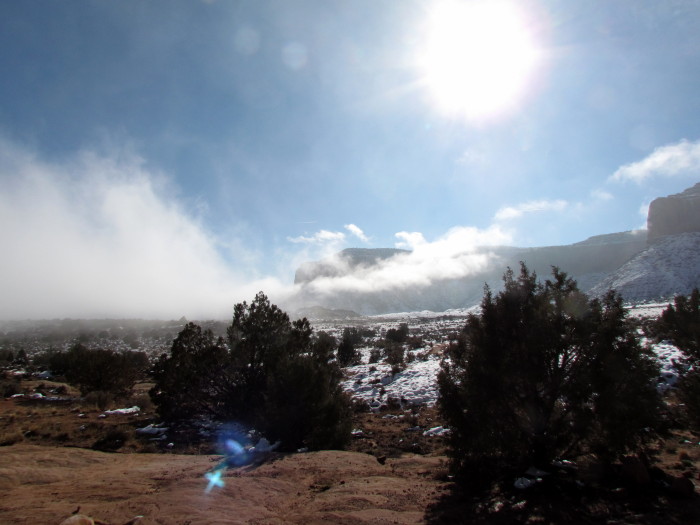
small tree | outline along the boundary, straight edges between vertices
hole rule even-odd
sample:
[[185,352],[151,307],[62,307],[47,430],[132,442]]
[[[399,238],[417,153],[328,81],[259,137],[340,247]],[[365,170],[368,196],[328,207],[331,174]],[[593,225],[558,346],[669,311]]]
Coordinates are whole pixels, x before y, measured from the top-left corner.
[[196,416],[205,415],[221,421],[235,420],[260,430],[271,440],[281,440],[281,450],[293,450],[305,446],[312,448],[338,448],[346,443],[350,435],[350,416],[349,401],[340,387],[341,372],[331,358],[334,342],[327,334],[315,337],[307,319],[290,322],[288,315],[271,303],[262,292],[249,305],[245,302],[235,305],[232,323],[227,330],[228,346],[220,339],[215,341],[212,334],[191,323],[185,327],[173,344],[171,356],[163,355],[154,370],[155,385],[151,393],[161,415],[169,421],[184,422]]
[[350,366],[358,363],[360,359],[360,356],[355,346],[361,342],[361,337],[357,328],[346,327],[343,331],[341,341],[338,348],[337,355],[338,363],[342,366]]
[[674,298],[674,304],[667,307],[659,318],[651,327],[653,334],[660,339],[668,339],[684,353],[684,357],[677,365],[680,377],[678,384],[678,394],[693,425],[700,427],[700,292],[696,287],[689,296],[679,295]]
[[194,323],[188,323],[173,342],[170,354],[162,354],[151,370],[151,374],[156,384],[150,391],[151,397],[158,408],[159,415],[169,421],[183,421],[199,416],[224,419],[229,415],[227,406],[221,402],[227,393],[226,384],[226,367],[228,363],[228,352],[222,339],[216,339],[210,330],[203,330]]
[[392,366],[392,372],[397,373],[405,367],[405,349],[403,345],[399,343],[387,342],[384,350],[386,357],[386,362]]
[[385,338],[387,342],[391,342],[399,344],[405,343],[409,334],[409,328],[407,323],[401,323],[398,328],[392,328],[387,331]]
[[674,299],[674,305],[669,304],[653,327],[653,330],[658,337],[670,339],[674,345],[685,352],[688,360],[688,364],[700,365],[700,292],[696,287],[689,296],[677,295]]
[[658,403],[653,381],[659,371],[651,355],[640,346],[626,321],[621,299],[611,291],[602,301],[590,301],[565,274],[554,268],[553,279],[541,284],[522,263],[520,274],[516,279],[511,269],[504,275],[504,290],[495,296],[486,287],[480,314],[470,314],[457,343],[451,346],[438,378],[440,410],[451,428],[450,453],[455,470],[491,479],[508,470],[534,464],[544,466],[553,459],[589,450],[614,455],[637,446],[645,435],[645,428],[654,424]]
[[322,331],[317,334],[313,341],[313,352],[321,361],[331,361],[334,357],[335,352],[338,345],[335,337],[324,331]]
[[83,395],[96,391],[102,391],[118,396],[125,396],[130,394],[137,379],[148,370],[148,360],[145,354],[141,352],[116,352],[106,349],[89,349],[78,343],[67,352],[60,352],[51,355],[49,359],[50,368],[54,373],[64,375],[67,382],[78,387]]

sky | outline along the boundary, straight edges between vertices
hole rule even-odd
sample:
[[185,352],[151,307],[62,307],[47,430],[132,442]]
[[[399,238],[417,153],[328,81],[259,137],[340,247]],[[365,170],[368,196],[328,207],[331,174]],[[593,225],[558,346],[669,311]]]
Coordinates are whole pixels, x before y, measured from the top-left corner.
[[473,0],[374,0],[216,1],[145,0],[52,2],[27,0],[0,3],[0,318],[127,317],[177,318],[228,317],[235,302],[252,299],[259,289],[280,300],[294,292],[292,284],[297,265],[349,248],[409,248],[421,257],[413,268],[432,268],[434,276],[477,245],[545,246],[575,243],[593,235],[645,228],[647,206],[654,198],[680,192],[700,181],[700,3],[696,0]]

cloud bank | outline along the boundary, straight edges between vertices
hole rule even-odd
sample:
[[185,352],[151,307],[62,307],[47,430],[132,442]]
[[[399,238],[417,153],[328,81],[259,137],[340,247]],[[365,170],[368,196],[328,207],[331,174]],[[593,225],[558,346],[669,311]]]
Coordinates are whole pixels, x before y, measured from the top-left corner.
[[[339,293],[357,294],[417,290],[488,271],[496,256],[488,247],[512,244],[512,233],[496,221],[486,229],[459,226],[429,241],[421,232],[401,231],[395,234],[395,247],[410,251],[373,264],[353,266],[339,256],[329,260],[339,270],[297,287],[273,277],[255,278],[256,255],[235,239],[225,244],[220,236],[208,229],[197,214],[195,202],[189,209],[164,175],[150,170],[139,156],[121,151],[105,155],[87,151],[61,162],[48,163],[32,153],[0,139],[0,178],[4,186],[0,196],[0,242],[4,249],[0,262],[0,319],[49,318],[137,318],[228,318],[235,303],[250,299],[261,289],[280,305],[297,304],[300,297],[322,298]],[[354,223],[347,223],[342,231],[323,230],[286,239],[294,248],[277,251],[277,258],[295,269],[302,262],[331,256],[354,240],[369,245],[370,237]],[[495,218],[504,221],[540,211],[569,209],[568,202],[539,200],[500,209]],[[222,254],[236,253],[233,261]]]
[[638,183],[655,176],[669,177],[697,173],[700,169],[700,141],[692,142],[684,139],[677,143],[663,146],[655,149],[650,155],[640,161],[624,165],[617,169],[609,179],[616,182],[633,181]]
[[429,243],[420,232],[400,232],[396,234],[398,240],[395,247],[413,250],[408,253],[402,253],[371,266],[360,266],[351,270],[345,261],[339,258],[332,259],[328,263],[337,265],[339,271],[349,273],[336,277],[320,277],[308,283],[308,291],[321,296],[349,292],[358,293],[379,292],[409,288],[423,288],[444,280],[463,278],[486,270],[493,261],[494,255],[483,247],[502,245],[512,242],[511,236],[497,225],[484,230],[471,227],[456,227]]
[[7,142],[0,144],[0,178],[4,185],[0,197],[0,244],[4,247],[0,261],[0,288],[3,296],[0,305],[0,319],[72,317],[96,318],[107,317],[178,318],[183,315],[189,318],[227,318],[236,302],[252,297],[259,289],[272,290],[281,288],[274,278],[251,282],[242,275],[234,273],[219,253],[220,242],[170,194],[164,178],[145,169],[144,164],[137,156],[121,153],[111,156],[83,153],[59,165],[45,163],[34,155]]

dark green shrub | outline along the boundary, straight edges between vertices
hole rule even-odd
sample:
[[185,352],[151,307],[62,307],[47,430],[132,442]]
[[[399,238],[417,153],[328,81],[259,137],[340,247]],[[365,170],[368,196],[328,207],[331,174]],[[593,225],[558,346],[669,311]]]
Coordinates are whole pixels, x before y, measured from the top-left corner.
[[163,354],[154,365],[151,372],[156,384],[149,393],[161,417],[169,421],[182,421],[197,417],[210,417],[223,420],[229,415],[227,405],[221,403],[227,392],[227,379],[226,368],[230,362],[227,350],[222,338],[215,339],[212,332],[208,330],[202,331],[201,327],[193,323],[188,323],[173,342],[170,354]]
[[256,418],[256,425],[270,441],[281,441],[283,449],[292,450],[302,447],[307,447],[313,450],[322,449],[339,449],[344,447],[349,440],[351,427],[351,415],[350,400],[340,387],[337,372],[330,367],[318,362],[313,356],[300,356],[285,363],[271,376],[265,394],[265,408]]
[[406,342],[409,332],[408,323],[401,323],[398,328],[392,328],[387,331],[385,338],[388,342],[394,342],[392,343],[402,344]]
[[679,295],[674,298],[674,304],[670,305],[662,312],[661,316],[652,327],[652,331],[657,338],[669,340],[686,354],[688,360],[686,364],[693,365],[700,363],[700,291],[696,288],[689,296]]
[[391,365],[399,369],[403,368],[405,364],[405,350],[402,344],[390,343],[385,348],[386,360],[387,364]]
[[320,360],[331,361],[333,358],[338,345],[336,338],[324,331],[320,331],[313,340],[314,352]]
[[67,382],[78,387],[83,395],[93,391],[106,391],[118,396],[125,396],[129,394],[137,380],[145,373],[149,366],[147,356],[142,352],[126,352],[120,353],[104,349],[89,349],[80,344],[77,344],[67,352],[59,352],[51,354],[49,358],[49,364],[53,374],[65,376]]
[[346,327],[343,331],[342,338],[337,351],[337,357],[338,363],[342,366],[351,366],[360,363],[360,355],[355,346],[360,343],[362,339],[357,328]]
[[680,378],[677,385],[678,396],[684,407],[691,424],[696,427],[700,427],[700,292],[697,288],[688,296],[679,295],[674,298],[674,304],[667,307],[657,321],[651,325],[650,332],[658,339],[667,339],[684,352],[685,356],[677,365]]
[[520,274],[516,279],[510,269],[504,277],[504,289],[494,297],[487,287],[481,305],[481,313],[470,315],[457,343],[451,346],[438,378],[440,411],[452,430],[449,453],[455,470],[472,478],[491,481],[509,471],[534,465],[547,467],[553,458],[571,456],[585,452],[594,452],[608,459],[639,446],[648,435],[646,428],[655,426],[659,403],[654,383],[658,368],[652,355],[638,343],[635,332],[627,324],[621,298],[611,291],[602,301],[588,299],[566,275],[555,268],[552,279],[542,284],[522,265]]
[[341,372],[332,358],[333,340],[326,334],[315,337],[307,319],[291,322],[286,314],[260,292],[249,306],[246,302],[235,305],[233,320],[227,331],[229,347],[220,339],[215,341],[213,335],[192,323],[188,324],[175,341],[170,355],[161,356],[153,370],[154,386],[151,395],[160,415],[170,422],[186,422],[199,416],[224,421],[237,421],[262,431],[270,441],[281,440],[281,450],[294,450],[305,446],[313,449],[342,447],[350,434],[350,404],[340,387]]

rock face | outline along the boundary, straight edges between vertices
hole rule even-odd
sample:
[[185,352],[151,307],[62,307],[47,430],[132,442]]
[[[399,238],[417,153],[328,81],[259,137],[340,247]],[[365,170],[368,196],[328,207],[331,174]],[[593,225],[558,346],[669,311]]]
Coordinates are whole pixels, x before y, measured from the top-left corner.
[[678,194],[655,199],[650,204],[647,222],[648,234],[648,239],[650,243],[654,242],[663,237],[683,233],[700,231],[700,182],[694,186]]
[[688,295],[696,287],[700,287],[700,231],[660,237],[648,247],[606,277],[589,291],[589,295],[601,297],[610,289],[616,290],[627,301],[665,300],[678,294]]

